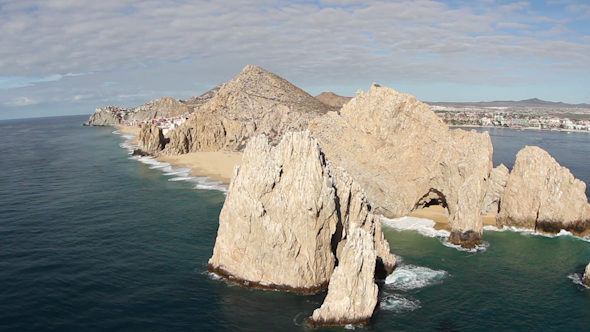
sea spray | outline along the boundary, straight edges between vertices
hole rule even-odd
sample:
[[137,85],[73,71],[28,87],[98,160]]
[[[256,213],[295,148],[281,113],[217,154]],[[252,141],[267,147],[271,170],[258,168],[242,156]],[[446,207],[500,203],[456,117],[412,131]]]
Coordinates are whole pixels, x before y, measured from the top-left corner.
[[454,244],[448,241],[450,236],[450,232],[446,230],[437,230],[433,227],[437,224],[435,221],[429,219],[405,216],[405,217],[391,219],[383,217],[381,219],[384,226],[400,231],[407,231],[409,230],[417,232],[423,236],[433,238],[438,238],[444,246],[458,250],[472,253],[485,251],[489,247],[489,243],[484,241],[482,244],[474,246],[476,248],[465,248],[459,245]]

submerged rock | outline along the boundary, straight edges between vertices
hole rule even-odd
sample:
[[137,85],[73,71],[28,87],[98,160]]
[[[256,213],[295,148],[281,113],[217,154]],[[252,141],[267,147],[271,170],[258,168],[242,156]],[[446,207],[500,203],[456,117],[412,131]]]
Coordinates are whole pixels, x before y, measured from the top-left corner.
[[514,167],[510,175],[502,197],[500,212],[497,217],[498,226],[512,226],[532,229],[549,233],[556,233],[563,229],[578,235],[586,234],[590,225],[590,204],[585,193],[586,187],[584,182],[575,178],[567,168],[563,167],[543,149],[533,146],[527,146],[517,154]]
[[356,97],[343,106],[339,114],[331,112],[311,122],[310,129],[320,143],[328,159],[334,164],[345,169],[366,192],[368,200],[375,209],[375,213],[392,218],[405,216],[413,210],[436,202],[446,208],[452,228],[451,242],[471,247],[481,242],[483,229],[481,215],[483,208],[482,203],[488,187],[488,177],[492,168],[492,145],[488,134],[449,129],[426,104],[419,102],[411,95],[399,93],[392,89],[373,85],[368,92],[359,91]]

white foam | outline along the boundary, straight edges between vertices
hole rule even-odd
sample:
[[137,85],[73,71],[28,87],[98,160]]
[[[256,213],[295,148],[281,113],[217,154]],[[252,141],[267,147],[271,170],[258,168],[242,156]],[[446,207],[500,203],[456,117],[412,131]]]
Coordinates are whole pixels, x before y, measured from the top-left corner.
[[553,238],[567,236],[575,238],[586,242],[590,242],[590,237],[586,236],[580,237],[574,235],[570,232],[562,229],[559,233],[555,234],[548,234],[541,232],[537,232],[531,229],[521,228],[510,226],[504,226],[500,228],[493,226],[484,226],[484,231],[506,232],[507,231],[518,233],[522,235],[529,235],[545,237],[549,238]]
[[436,237],[450,237],[450,232],[443,230],[438,230],[434,229],[435,221],[428,219],[413,217],[406,216],[404,217],[392,219],[381,217],[382,224],[389,227],[400,231],[409,230],[417,231],[420,234],[424,236],[433,238]]
[[484,241],[480,244],[477,245],[473,248],[465,248],[459,245],[454,244],[448,241],[448,238],[444,239],[441,239],[442,244],[447,247],[457,249],[455,250],[473,253],[486,251],[489,247],[490,246],[489,242],[485,241]]
[[380,307],[382,310],[393,311],[398,313],[403,312],[412,311],[420,308],[420,301],[414,300],[409,299],[397,294],[391,294],[383,297],[380,302]]
[[582,282],[582,275],[577,273],[573,273],[575,274],[568,275],[568,278],[572,280],[574,284],[582,286],[587,289],[590,289],[590,287],[586,285]]
[[404,265],[396,268],[384,281],[388,288],[406,291],[426,287],[432,285],[439,284],[450,274],[443,270],[435,270],[425,267],[410,265]]
[[[168,181],[184,181],[196,183],[194,189],[207,190],[216,190],[227,194],[227,186],[220,181],[212,180],[208,177],[198,177],[189,174],[193,171],[189,168],[183,167],[173,167],[170,163],[158,161],[157,159],[149,156],[132,156],[128,159],[136,160],[148,165],[150,169],[154,169],[162,171],[167,176],[173,176]],[[127,140],[119,145],[121,147],[127,149],[130,155],[134,150],[138,148],[137,144],[133,143],[132,140],[136,136],[131,134],[122,134],[117,130],[112,133],[120,135]]]

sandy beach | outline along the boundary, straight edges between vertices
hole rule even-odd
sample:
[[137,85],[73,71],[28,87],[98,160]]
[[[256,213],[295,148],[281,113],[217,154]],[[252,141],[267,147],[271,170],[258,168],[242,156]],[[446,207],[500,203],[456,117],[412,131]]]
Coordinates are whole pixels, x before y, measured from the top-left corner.
[[[191,168],[193,176],[205,176],[209,177],[213,180],[221,181],[225,184],[229,184],[233,172],[234,166],[241,163],[242,156],[242,152],[194,152],[181,155],[171,156],[160,156],[156,158],[159,161],[168,163],[176,167],[182,167]],[[117,125],[115,126],[122,134],[131,134],[136,135],[135,142],[141,129],[136,127]]]
[[[440,230],[446,230],[450,231],[451,229],[448,217],[445,216],[445,208],[439,205],[435,205],[425,208],[416,210],[410,213],[409,216],[414,217],[428,219],[432,220],[436,222],[435,229]],[[490,213],[482,217],[484,226],[489,225],[496,226],[496,213]]]
[[173,156],[163,156],[157,157],[157,160],[169,163],[174,166],[181,167],[186,167],[192,169],[192,174],[196,176],[207,176],[214,180],[218,180],[224,182],[225,184],[229,184],[233,172],[234,166],[240,164],[242,159],[242,153],[238,152],[194,152],[186,154]]

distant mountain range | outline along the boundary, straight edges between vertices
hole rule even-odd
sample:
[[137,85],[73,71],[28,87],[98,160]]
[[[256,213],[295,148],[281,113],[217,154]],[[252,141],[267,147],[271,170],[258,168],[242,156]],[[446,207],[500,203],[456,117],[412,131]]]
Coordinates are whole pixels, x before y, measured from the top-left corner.
[[455,107],[460,108],[472,106],[479,107],[512,107],[516,108],[529,107],[558,108],[590,108],[590,104],[569,104],[561,102],[553,102],[541,100],[537,98],[518,101],[502,101],[480,102],[424,102],[427,104],[433,106],[440,106]]

